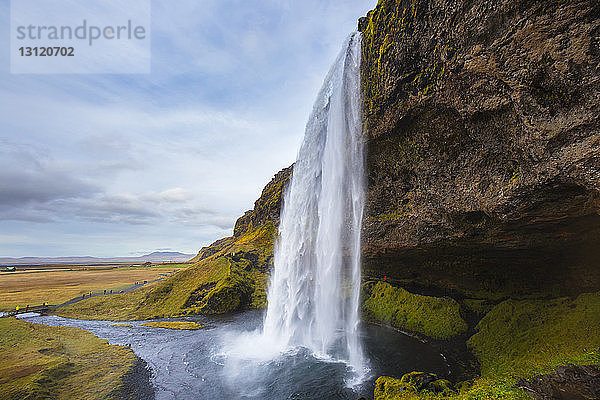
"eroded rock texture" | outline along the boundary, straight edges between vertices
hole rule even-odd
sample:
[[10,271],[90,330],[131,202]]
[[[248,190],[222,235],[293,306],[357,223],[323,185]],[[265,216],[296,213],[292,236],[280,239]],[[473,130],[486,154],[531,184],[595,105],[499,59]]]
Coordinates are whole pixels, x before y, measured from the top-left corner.
[[597,1],[435,0],[383,0],[358,24],[364,35],[362,72],[368,145],[368,195],[364,233],[365,273],[486,297],[517,296],[529,294],[571,295],[600,288],[600,5]]

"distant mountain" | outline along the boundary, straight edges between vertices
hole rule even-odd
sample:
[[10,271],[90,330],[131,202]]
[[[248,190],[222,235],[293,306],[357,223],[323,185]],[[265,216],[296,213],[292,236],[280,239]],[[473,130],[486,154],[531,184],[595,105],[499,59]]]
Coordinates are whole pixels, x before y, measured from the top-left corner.
[[178,252],[154,252],[146,255],[135,257],[126,257],[100,258],[88,256],[78,257],[56,257],[46,258],[44,257],[0,258],[0,265],[31,265],[54,264],[93,264],[116,263],[132,263],[155,262],[185,262],[194,257],[194,254],[186,254]]

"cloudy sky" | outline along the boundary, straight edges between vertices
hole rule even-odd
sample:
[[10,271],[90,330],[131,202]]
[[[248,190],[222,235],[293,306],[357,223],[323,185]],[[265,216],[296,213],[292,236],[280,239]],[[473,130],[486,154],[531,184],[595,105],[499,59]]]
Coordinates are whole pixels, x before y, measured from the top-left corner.
[[376,0],[167,0],[152,2],[151,48],[151,74],[26,75],[10,74],[9,51],[10,2],[0,3],[3,32],[0,41],[4,53],[0,85],[0,257],[41,256],[130,256],[158,250],[169,250],[196,253],[200,247],[231,233],[235,219],[252,206],[263,187],[277,171],[293,163],[315,95],[346,36],[355,29],[357,19],[375,6]]

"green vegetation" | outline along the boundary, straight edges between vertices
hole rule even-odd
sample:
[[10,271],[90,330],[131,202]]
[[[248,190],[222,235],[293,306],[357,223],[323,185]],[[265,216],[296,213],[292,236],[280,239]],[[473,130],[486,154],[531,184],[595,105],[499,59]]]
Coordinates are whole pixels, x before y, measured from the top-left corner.
[[107,399],[115,397],[121,389],[123,379],[133,366],[137,359],[131,350],[120,346],[109,345],[106,340],[98,339],[92,334],[76,328],[54,327],[32,324],[12,318],[1,318],[0,323],[0,360],[0,398],[7,400],[38,399]]
[[147,287],[135,291],[107,296],[100,296],[87,299],[56,310],[55,314],[69,318],[75,318],[95,320],[102,320],[123,321],[141,319],[149,319],[153,317],[150,311],[146,312],[138,307],[152,287]]
[[441,379],[432,382],[423,388],[419,389],[398,379],[384,376],[377,379],[375,389],[375,400],[407,400],[430,399],[475,400],[533,400],[526,393],[521,390],[515,389],[513,386],[502,381],[479,379],[474,382],[463,383],[460,389],[453,390],[448,381]]
[[402,288],[396,288],[385,282],[380,281],[376,283],[370,282],[365,285],[365,292],[369,295],[365,298],[362,308],[364,314],[370,319],[387,324],[399,329],[420,333],[435,339],[447,339],[464,333],[467,329],[467,324],[460,315],[460,306],[456,301],[450,298],[439,298],[414,294],[410,293]]
[[158,328],[170,329],[177,330],[196,330],[201,329],[206,327],[203,324],[191,321],[161,321],[157,322],[153,322],[143,323],[142,326]]
[[[375,387],[375,400],[415,400],[424,399],[481,400],[533,400],[528,394],[521,390],[515,389],[513,384],[503,380],[496,380],[478,379],[473,382],[465,382],[460,385],[460,388],[452,389],[447,380],[436,380],[423,387],[419,388],[406,382],[406,377],[408,374],[399,379],[384,376],[377,379]],[[418,372],[414,372],[410,374],[423,374]]]
[[468,344],[481,363],[482,377],[512,376],[519,377],[527,377],[549,372],[558,366],[570,363],[577,364],[600,364],[600,292],[592,294],[582,294],[574,300],[563,298],[551,300],[507,300],[493,308],[477,325],[478,332],[468,340]]
[[[390,108],[387,103],[390,87],[386,86],[389,63],[397,57],[398,52],[406,51],[405,46],[410,42],[412,33],[418,23],[417,18],[420,6],[418,1],[380,0],[376,8],[367,15],[367,20],[363,31],[362,50],[362,66],[361,70],[364,96],[364,105],[368,126],[372,116]],[[446,74],[446,65],[444,60],[453,53],[454,49],[450,39],[446,37],[444,41],[437,42],[429,51],[430,59],[415,63],[411,72],[403,77],[402,92],[402,102],[393,108],[401,111],[414,102],[411,98],[430,95],[434,89],[441,84]]]
[[[424,373],[414,372],[399,379],[388,377],[381,377],[376,381],[375,400],[408,399],[454,399],[458,400],[485,399],[531,399],[527,393],[515,387],[517,381],[521,378],[527,379],[540,374],[551,373],[556,367],[569,364],[582,365],[600,365],[600,293],[582,294],[574,300],[563,298],[548,300],[505,300],[488,311],[491,306],[486,300],[464,299],[463,304],[480,314],[485,314],[477,326],[477,333],[470,338],[467,343],[481,364],[481,377],[473,381],[459,383],[455,389],[434,380],[424,385],[419,380]],[[396,309],[416,313],[406,319],[417,318],[426,308],[397,307],[398,299],[416,296],[379,281],[366,301],[375,302],[378,295],[384,294],[383,299],[392,297],[392,303],[378,306],[376,315],[389,321],[395,318]]]
[[420,372],[412,372],[404,375],[401,379],[397,379],[389,377],[381,377],[377,379],[375,386],[375,398],[379,400],[387,400],[408,398],[406,399],[415,398],[419,393],[422,395],[435,397],[450,396],[456,393],[451,383],[447,380],[438,378],[435,374],[431,374]]

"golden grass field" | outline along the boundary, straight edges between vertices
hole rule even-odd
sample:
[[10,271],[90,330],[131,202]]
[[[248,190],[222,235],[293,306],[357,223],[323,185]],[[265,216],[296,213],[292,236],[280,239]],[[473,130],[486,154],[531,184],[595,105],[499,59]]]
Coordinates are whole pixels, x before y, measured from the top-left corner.
[[91,268],[87,270],[78,270],[70,271],[66,270],[18,273],[6,273],[0,274],[0,311],[14,310],[17,305],[21,307],[39,305],[45,302],[52,304],[60,304],[73,298],[89,292],[103,292],[104,289],[118,291],[136,282],[150,281],[160,278],[161,274],[165,274],[188,266],[184,264],[175,264],[148,268],[138,267],[125,267],[110,269]]

